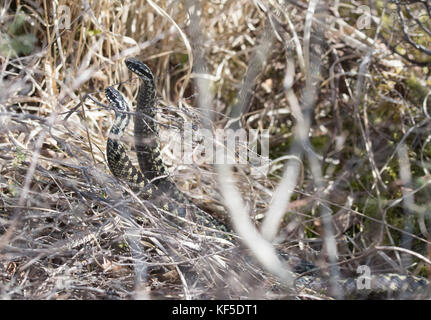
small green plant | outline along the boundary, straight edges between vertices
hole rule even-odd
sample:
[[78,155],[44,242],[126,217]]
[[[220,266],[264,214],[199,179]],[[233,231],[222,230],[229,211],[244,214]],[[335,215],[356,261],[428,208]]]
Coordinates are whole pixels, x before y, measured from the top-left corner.
[[17,148],[16,151],[14,159],[12,163],[14,167],[19,167],[24,162],[26,158],[26,154],[19,148]]
[[12,56],[29,55],[33,51],[35,44],[37,40],[34,34],[28,33],[25,27],[25,23],[27,19],[27,15],[23,13],[19,12],[14,16],[13,20],[8,27],[6,32],[0,31],[0,53],[5,56]]

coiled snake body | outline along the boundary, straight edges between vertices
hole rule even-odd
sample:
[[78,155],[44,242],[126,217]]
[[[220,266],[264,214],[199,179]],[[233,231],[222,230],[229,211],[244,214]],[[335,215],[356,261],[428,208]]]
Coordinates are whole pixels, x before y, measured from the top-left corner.
[[[126,64],[129,69],[139,76],[142,82],[139,89],[135,121],[135,144],[140,170],[134,166],[128,156],[125,148],[120,140],[130,120],[129,106],[119,92],[110,86],[105,89],[105,94],[116,114],[107,142],[107,157],[109,168],[115,177],[128,183],[134,188],[139,189],[143,198],[150,200],[158,207],[171,213],[175,216],[189,219],[202,228],[197,231],[203,234],[225,239],[234,242],[233,238],[228,234],[230,230],[227,226],[196,206],[179,190],[171,179],[161,157],[159,141],[157,133],[157,127],[154,121],[157,112],[155,108],[156,100],[156,94],[154,77],[150,69],[140,61],[133,59],[127,59]],[[371,287],[364,290],[357,289],[355,279],[343,279],[336,282],[347,297],[360,297],[388,295],[401,296],[405,294],[414,295],[426,292],[430,282],[423,278],[396,274],[378,274],[371,277]],[[307,276],[301,286],[315,290],[326,290],[328,286],[328,281],[315,276]],[[182,224],[179,219],[174,219],[176,224]],[[150,179],[162,177],[153,181]],[[294,273],[294,277],[299,276]]]

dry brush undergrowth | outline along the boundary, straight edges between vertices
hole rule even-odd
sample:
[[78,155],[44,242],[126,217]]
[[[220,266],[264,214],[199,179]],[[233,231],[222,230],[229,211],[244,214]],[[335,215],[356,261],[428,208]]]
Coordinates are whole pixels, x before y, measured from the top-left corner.
[[[429,266],[430,146],[429,88],[431,84],[428,53],[403,47],[400,22],[391,12],[400,8],[384,1],[373,3],[369,29],[361,30],[356,23],[363,13],[357,8],[369,1],[329,3],[307,18],[306,11],[315,1],[158,1],[41,1],[5,1],[0,10],[0,89],[0,297],[5,298],[69,299],[114,298],[277,298],[294,296],[279,283],[279,269],[265,266],[267,271],[245,257],[243,251],[219,240],[179,231],[159,212],[111,176],[105,160],[106,139],[114,114],[96,101],[107,104],[102,89],[114,84],[134,106],[138,80],[127,70],[123,59],[134,56],[148,64],[155,74],[158,89],[163,156],[178,186],[205,210],[226,221],[242,221],[237,212],[245,209],[266,237],[282,250],[309,260],[326,270],[352,276],[359,265],[367,265],[375,272],[398,272],[426,276]],[[242,164],[235,169],[208,165],[185,165],[175,155],[171,131],[180,132],[185,121],[215,129],[230,125],[253,129],[269,129],[270,165],[267,172]],[[269,208],[269,216],[283,218],[278,235],[263,220]],[[412,40],[425,47],[430,44],[430,34],[419,37],[420,28],[415,23]],[[225,190],[232,190],[231,197],[239,190],[242,203],[228,197]],[[124,139],[129,146],[133,146],[132,128]],[[295,188],[289,203],[289,181]],[[418,6],[408,8],[417,12],[427,11]],[[228,182],[233,174],[237,190]],[[304,297],[317,298],[316,294],[301,293]],[[228,122],[228,117],[240,117],[237,122]],[[198,119],[210,115],[210,123]],[[267,243],[261,236],[255,244]],[[312,21],[311,30],[304,21]],[[327,268],[331,262],[338,268]]]

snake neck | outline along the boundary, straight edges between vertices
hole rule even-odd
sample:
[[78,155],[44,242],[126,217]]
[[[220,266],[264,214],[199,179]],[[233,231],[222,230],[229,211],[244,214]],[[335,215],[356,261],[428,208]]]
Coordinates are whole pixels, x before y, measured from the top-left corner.
[[[138,96],[137,103],[137,112],[147,115],[150,117],[155,117],[156,113],[155,105],[156,103],[156,92],[155,81],[141,80],[142,82],[140,86]],[[154,120],[149,122],[151,122],[150,126],[155,126]]]
[[114,137],[120,138],[123,136],[124,132],[127,127],[129,123],[130,119],[129,109],[126,109],[126,112],[121,112],[115,111],[116,113],[115,119],[110,131],[110,135]]
[[143,82],[140,86],[138,95],[134,129],[135,137],[135,144],[140,170],[150,179],[169,174],[162,160],[157,125],[155,121],[157,111],[155,107],[156,103],[156,93],[154,81],[144,80],[140,80]]

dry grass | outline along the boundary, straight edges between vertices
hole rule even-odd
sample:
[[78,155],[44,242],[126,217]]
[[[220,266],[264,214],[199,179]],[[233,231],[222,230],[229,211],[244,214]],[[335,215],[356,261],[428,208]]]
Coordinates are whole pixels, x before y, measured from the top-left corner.
[[[176,143],[170,133],[181,132],[183,120],[214,129],[226,127],[229,116],[241,116],[240,121],[245,128],[270,128],[271,165],[268,174],[262,174],[252,166],[237,166],[233,175],[244,205],[253,220],[260,225],[281,181],[296,180],[293,196],[271,210],[284,218],[275,237],[269,227],[265,237],[289,253],[308,259],[324,269],[333,262],[342,274],[354,274],[357,266],[367,264],[375,273],[390,271],[426,275],[429,264],[429,173],[431,153],[429,146],[429,69],[407,64],[374,37],[376,28],[363,32],[355,27],[355,14],[340,8],[316,13],[313,27],[324,21],[324,33],[310,32],[321,37],[318,69],[313,71],[314,46],[309,53],[303,39],[307,3],[282,5],[271,2],[233,1],[82,1],[43,1],[39,7],[32,1],[7,1],[0,12],[0,32],[18,40],[13,48],[0,44],[1,73],[0,121],[0,297],[8,299],[225,298],[283,298],[297,296],[280,284],[278,277],[250,262],[242,250],[217,239],[207,239],[189,229],[180,231],[166,220],[166,213],[160,212],[110,175],[104,156],[106,139],[114,114],[93,100],[106,103],[102,89],[114,84],[133,105],[138,83],[123,63],[126,57],[136,56],[150,66],[155,75],[158,89],[163,156],[178,186],[200,206],[221,219],[230,221],[224,205],[232,199],[222,198],[223,186],[218,177],[221,172],[209,165],[185,165],[173,152]],[[71,26],[65,30],[54,17],[61,5],[70,9]],[[310,147],[298,153],[292,152],[296,140]],[[292,166],[282,180],[283,166],[287,158]],[[314,81],[315,93],[306,90],[309,79]],[[318,299],[320,295],[301,292],[300,296]],[[128,145],[134,144],[130,127],[126,139]],[[199,123],[202,115],[210,115],[211,122]],[[302,107],[311,100],[309,113]]]

